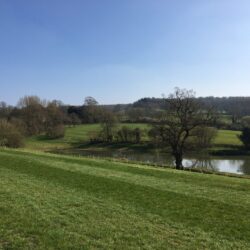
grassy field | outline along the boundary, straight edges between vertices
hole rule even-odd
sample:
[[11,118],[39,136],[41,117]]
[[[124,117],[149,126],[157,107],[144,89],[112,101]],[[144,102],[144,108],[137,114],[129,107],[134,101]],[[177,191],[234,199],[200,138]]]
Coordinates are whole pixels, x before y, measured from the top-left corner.
[[60,156],[44,153],[38,153],[1,149],[0,157],[0,249],[138,249],[250,249],[250,184],[249,179],[235,178],[213,175],[207,175],[169,169],[157,169],[102,160],[95,160],[65,156]]
[[238,134],[239,136],[241,132],[240,131],[222,130],[218,130],[218,133],[216,137],[214,142],[215,146],[241,146],[242,144],[242,143],[238,137]]
[[[87,125],[80,125],[72,127],[67,127],[66,130],[65,137],[61,139],[57,139],[51,140],[46,138],[46,136],[35,136],[27,139],[26,142],[26,148],[32,149],[43,150],[58,148],[67,148],[77,146],[85,142],[89,141],[89,136],[91,132],[96,132],[98,133],[101,129],[101,128],[100,124],[89,124],[91,125],[85,124]],[[126,124],[120,124],[116,127],[119,128],[123,126],[127,126],[131,128],[135,128],[138,127],[146,131],[149,127],[149,125],[145,124],[134,124],[128,123]]]
[[[92,132],[98,132],[101,128],[99,124],[92,124],[90,125],[82,125],[71,127],[66,128],[66,133],[64,138],[60,139],[53,140],[49,140],[44,136],[38,136],[32,137],[27,139],[26,143],[26,147],[30,149],[45,150],[60,148],[69,148],[76,147],[82,144],[82,143],[86,143],[89,139],[89,134]],[[237,135],[241,134],[239,131],[219,130],[214,142],[214,147],[217,149],[227,147],[237,147],[242,145],[242,144]],[[131,128],[139,127],[145,131],[147,131],[150,127],[150,125],[144,124],[119,124],[118,128],[122,126],[127,126]],[[147,136],[144,136],[144,140],[148,140]]]

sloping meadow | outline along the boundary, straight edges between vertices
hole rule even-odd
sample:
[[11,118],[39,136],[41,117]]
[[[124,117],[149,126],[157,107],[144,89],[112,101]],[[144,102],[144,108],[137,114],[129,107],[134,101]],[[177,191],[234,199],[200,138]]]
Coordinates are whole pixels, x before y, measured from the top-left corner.
[[120,163],[104,160],[98,160],[24,151],[1,149],[0,157],[0,248],[19,248],[42,249],[55,248],[60,249],[71,248],[94,249],[92,248],[109,249],[164,249],[169,248],[188,249],[196,249],[207,248],[214,249],[233,248],[250,249],[250,183],[249,179],[210,175],[165,169],[159,169],[139,165]]

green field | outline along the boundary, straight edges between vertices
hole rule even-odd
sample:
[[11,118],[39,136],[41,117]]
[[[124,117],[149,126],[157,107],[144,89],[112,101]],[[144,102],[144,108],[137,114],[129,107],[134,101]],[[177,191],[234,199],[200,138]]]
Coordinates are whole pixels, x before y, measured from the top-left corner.
[[24,151],[1,149],[0,157],[0,249],[138,249],[250,249],[250,184],[249,179],[235,178],[213,175],[207,175],[170,169],[158,169],[103,160],[97,160]]
[[99,131],[101,128],[99,124],[92,124],[90,125],[82,125],[70,127],[67,127],[66,129],[64,138],[50,140],[52,139],[47,139],[47,137],[42,135],[40,136],[34,136],[27,139],[26,143],[26,147],[32,149],[45,150],[43,149],[71,147],[73,146],[89,140],[89,133]]
[[[46,136],[35,136],[27,139],[26,142],[26,148],[32,149],[43,150],[51,149],[56,148],[66,148],[78,146],[83,143],[85,143],[89,141],[89,136],[91,132],[96,132],[98,133],[101,129],[101,128],[100,124],[87,124],[85,125],[80,125],[72,127],[67,127],[66,130],[65,137],[61,139],[57,139],[51,140],[46,138]],[[145,124],[136,124],[129,123],[125,124],[121,124],[117,125],[117,129],[123,126],[127,126],[131,128],[135,128],[138,127],[146,131],[149,129],[149,125]]]
[[239,134],[240,136],[240,131],[222,130],[218,130],[218,132],[217,137],[216,137],[214,142],[215,146],[241,146],[242,144],[242,143],[238,137]]
[[[32,137],[27,139],[26,144],[26,148],[38,150],[48,150],[58,148],[68,148],[77,147],[83,143],[89,142],[89,134],[92,132],[98,132],[101,128],[99,124],[92,124],[90,125],[82,125],[71,127],[67,127],[65,137],[61,139],[51,140],[48,139],[44,136],[38,136]],[[242,145],[242,144],[237,135],[241,134],[239,131],[223,130],[219,130],[214,142],[214,147],[217,149],[227,147],[237,147]],[[143,124],[120,124],[116,127],[127,126],[133,128],[139,127],[145,131],[144,140],[148,140],[146,133],[149,129],[151,125]]]

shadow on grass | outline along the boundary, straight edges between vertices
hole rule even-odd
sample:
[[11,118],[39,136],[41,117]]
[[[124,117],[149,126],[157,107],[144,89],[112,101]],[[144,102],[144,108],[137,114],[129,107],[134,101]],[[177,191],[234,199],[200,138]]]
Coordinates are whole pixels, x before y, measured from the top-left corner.
[[52,141],[56,139],[49,138],[47,135],[37,135],[39,136],[35,136],[35,140],[41,142]]
[[115,150],[130,150],[140,152],[147,152],[155,148],[152,144],[145,142],[139,143],[141,144],[130,143],[126,143],[114,142],[110,143],[96,142],[85,142],[87,143],[77,144],[73,145],[76,146],[77,149],[85,149],[85,150],[90,148],[92,149],[96,149]]
[[[74,190],[87,192],[95,197],[123,205],[129,205],[140,214],[146,214],[150,213],[178,223],[182,223],[188,227],[198,227],[205,231],[215,233],[227,238],[231,238],[235,240],[248,240],[250,236],[249,225],[247,218],[249,212],[247,207],[243,207],[238,204],[221,202],[216,200],[212,201],[201,195],[201,197],[183,194],[181,191],[175,192],[168,190],[157,189],[147,185],[143,185],[127,182],[119,178],[114,179],[101,176],[93,175],[86,173],[75,172],[68,170],[53,167],[53,163],[49,166],[34,159],[31,165],[29,159],[23,159],[20,166],[20,159],[14,156],[11,162],[8,156],[3,156],[2,161],[10,163],[2,165],[4,168],[34,177],[35,178],[58,184],[65,188],[69,188]],[[194,181],[199,185],[203,181],[197,177]]]

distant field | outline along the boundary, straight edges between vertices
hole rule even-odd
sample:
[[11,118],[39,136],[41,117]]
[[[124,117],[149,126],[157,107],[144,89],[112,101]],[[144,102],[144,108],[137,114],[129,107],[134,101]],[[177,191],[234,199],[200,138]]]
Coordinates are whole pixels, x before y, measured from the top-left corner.
[[157,169],[102,160],[97,160],[53,155],[44,153],[36,153],[1,149],[0,157],[0,249],[169,249],[250,249],[250,225],[249,221],[250,191],[250,179],[232,178],[214,175],[207,175],[170,169]]
[[[76,146],[89,140],[89,134],[92,132],[98,132],[101,128],[99,124],[93,124],[89,125],[81,125],[72,127],[68,127],[64,138],[57,140],[49,140],[44,136],[37,136],[27,139],[26,147],[31,149],[46,150],[46,149],[61,148]],[[241,134],[239,131],[219,130],[216,138],[214,142],[215,147],[226,146],[238,146],[242,144],[237,135]],[[139,127],[147,131],[150,127],[150,125],[144,124],[121,124],[117,127],[126,126],[134,128]],[[147,139],[147,135],[143,140]]]
[[240,133],[240,131],[223,130],[219,130],[216,138],[215,139],[214,144],[217,146],[221,145],[224,146],[237,146],[242,145],[242,143],[238,137],[238,136]]
[[[72,127],[67,127],[66,130],[65,137],[61,139],[52,140],[48,140],[45,136],[35,136],[27,139],[26,143],[26,147],[32,149],[40,149],[59,148],[70,147],[73,145],[77,145],[77,144],[85,142],[89,140],[89,134],[92,132],[99,132],[101,128],[100,124],[93,124],[89,125],[88,124],[84,125],[80,125]],[[144,124],[133,124],[130,123],[126,124],[119,124],[117,127],[127,126],[131,128],[134,128],[139,127],[142,129],[148,129],[150,125]]]

